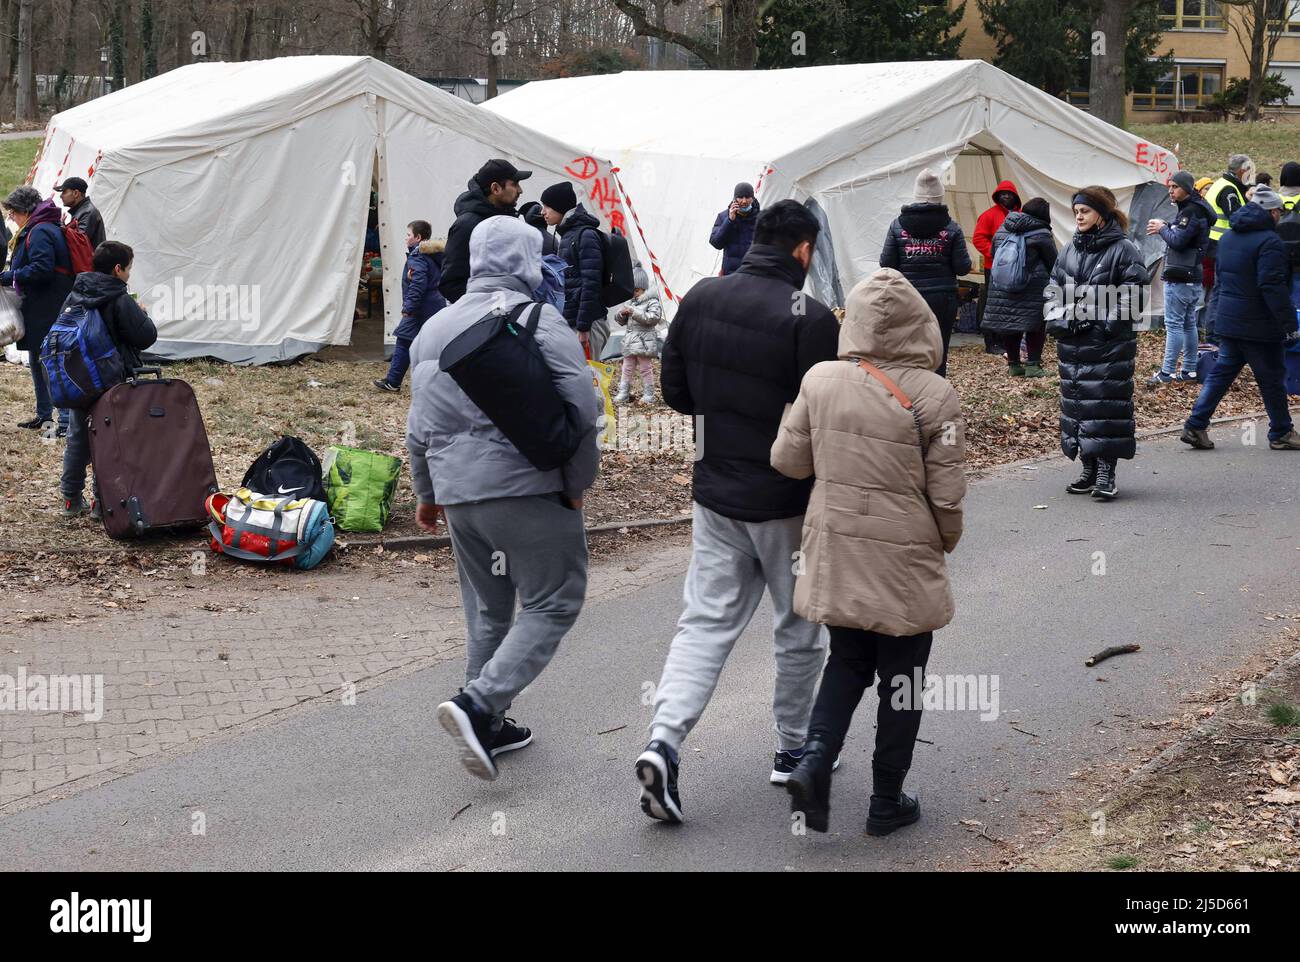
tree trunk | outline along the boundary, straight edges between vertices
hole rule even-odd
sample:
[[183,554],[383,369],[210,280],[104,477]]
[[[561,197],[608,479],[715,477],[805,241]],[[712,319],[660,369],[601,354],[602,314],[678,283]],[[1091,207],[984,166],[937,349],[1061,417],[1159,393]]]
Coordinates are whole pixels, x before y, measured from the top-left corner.
[[485,99],[489,100],[498,96],[499,58],[495,52],[496,40],[495,35],[498,29],[497,23],[499,14],[498,0],[486,0],[485,11],[488,36],[487,80]]
[[722,0],[722,17],[720,51],[723,66],[727,69],[753,69],[757,58],[757,9],[755,0]]
[[109,87],[116,90],[125,86],[126,76],[125,0],[115,0],[110,28],[110,58],[109,67],[113,80]]
[[[1089,112],[1098,118],[1117,126],[1122,126],[1125,118],[1126,80],[1125,52],[1127,31],[1133,0],[1100,0],[1093,26],[1094,35],[1100,34],[1100,53],[1094,53],[1091,58]],[[1097,50],[1098,44],[1090,49]]]
[[142,50],[141,79],[149,79],[158,73],[157,51],[155,40],[155,23],[152,0],[141,0],[141,44]]
[[1262,96],[1263,84],[1267,68],[1265,47],[1266,43],[1269,0],[1255,0],[1249,56],[1249,70],[1244,117],[1248,121],[1258,121],[1261,116],[1260,100]]
[[254,32],[254,14],[255,10],[253,6],[249,6],[245,12],[243,23],[243,35],[239,60],[246,62],[252,59],[252,48]]
[[20,0],[17,37],[18,43],[17,77],[15,113],[18,120],[35,120],[35,102],[33,58],[33,24],[34,0]]

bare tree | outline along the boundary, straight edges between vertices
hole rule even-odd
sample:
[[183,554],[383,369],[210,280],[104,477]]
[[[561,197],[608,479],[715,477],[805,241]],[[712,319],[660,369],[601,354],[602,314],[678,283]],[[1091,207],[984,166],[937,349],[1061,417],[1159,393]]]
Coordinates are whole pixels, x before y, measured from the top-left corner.
[[1135,0],[1094,0],[1093,38],[1089,90],[1089,113],[1117,126],[1123,126],[1127,91],[1126,74],[1126,38]]
[[[651,22],[647,8],[636,0],[612,0],[617,9],[630,18],[637,35],[657,38],[680,46],[692,53],[710,67],[716,69],[752,69],[757,59],[757,41],[759,6],[758,0],[721,0],[716,4],[721,15],[720,33],[716,42],[706,35],[692,35],[663,26],[656,8],[656,22]],[[684,0],[668,0],[678,6]]]
[[35,119],[36,115],[33,56],[33,36],[32,25],[34,9],[34,0],[20,0],[18,19],[18,49],[15,115],[18,120],[27,121]]
[[1248,62],[1247,86],[1244,119],[1250,121],[1259,120],[1261,116],[1261,101],[1266,74],[1278,42],[1297,6],[1294,0],[1220,0],[1232,9],[1226,18]]

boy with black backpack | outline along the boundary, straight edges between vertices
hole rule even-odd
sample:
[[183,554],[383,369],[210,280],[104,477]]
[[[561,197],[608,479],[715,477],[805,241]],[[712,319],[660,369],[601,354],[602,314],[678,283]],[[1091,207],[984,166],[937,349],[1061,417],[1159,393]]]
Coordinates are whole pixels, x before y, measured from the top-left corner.
[[[98,312],[121,359],[125,377],[131,377],[141,366],[141,352],[153,345],[157,337],[156,326],[127,290],[133,258],[132,247],[117,241],[105,241],[94,250],[92,271],[78,274],[63,307],[63,312],[79,308],[87,313]],[[89,408],[71,409],[60,486],[64,501],[62,514],[66,518],[76,517],[88,510],[83,495],[90,452],[87,424]],[[90,507],[91,518],[98,519],[100,508],[97,497]]]

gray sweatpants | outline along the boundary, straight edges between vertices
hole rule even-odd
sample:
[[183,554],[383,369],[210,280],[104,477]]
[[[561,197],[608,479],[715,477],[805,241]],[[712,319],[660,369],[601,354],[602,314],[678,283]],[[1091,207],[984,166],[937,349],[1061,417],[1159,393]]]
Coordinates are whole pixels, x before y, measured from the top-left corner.
[[752,618],[766,587],[772,602],[776,675],[773,711],[780,750],[799,749],[804,745],[817,682],[829,639],[823,627],[806,621],[792,611],[796,561],[803,517],[756,523],[731,520],[696,503],[693,516],[693,551],[684,589],[684,606],[656,694],[651,738],[665,741],[677,750],[700,718],[713,693],[728,655]]
[[585,597],[588,557],[582,512],[561,504],[557,495],[506,498],[444,507],[454,551],[468,631],[465,690],[479,708],[495,716],[502,716],[516,696],[550,663],[562,638],[578,618]]

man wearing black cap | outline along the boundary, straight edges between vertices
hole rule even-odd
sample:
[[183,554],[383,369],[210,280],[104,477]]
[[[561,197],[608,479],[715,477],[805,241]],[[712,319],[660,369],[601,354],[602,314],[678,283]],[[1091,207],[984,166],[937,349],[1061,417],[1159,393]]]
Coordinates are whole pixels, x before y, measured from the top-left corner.
[[532,175],[531,171],[518,169],[505,159],[491,159],[468,181],[467,190],[458,197],[454,205],[455,220],[448,233],[444,254],[442,278],[438,289],[450,304],[464,295],[470,274],[469,251],[470,236],[476,226],[486,218],[499,215],[518,216],[515,205],[522,193],[520,182]]
[[90,243],[92,250],[105,241],[106,237],[101,214],[87,196],[88,185],[86,181],[78,177],[69,177],[60,184],[55,185],[54,191],[60,193],[60,199],[70,218],[77,222]]
[[730,206],[716,217],[709,243],[716,249],[723,251],[721,275],[727,275],[737,270],[753,241],[755,226],[760,210],[760,206],[755,196],[753,187],[744,181],[736,185]]

